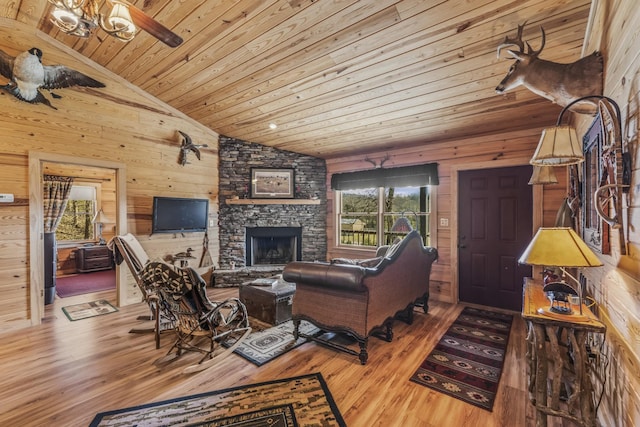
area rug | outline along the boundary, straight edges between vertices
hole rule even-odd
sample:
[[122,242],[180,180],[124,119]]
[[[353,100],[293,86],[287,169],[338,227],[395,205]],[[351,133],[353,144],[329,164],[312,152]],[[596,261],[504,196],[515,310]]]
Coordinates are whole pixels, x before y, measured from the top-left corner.
[[56,294],[61,298],[108,290],[116,288],[116,279],[114,270],[106,270],[104,271],[81,274],[56,278]]
[[62,310],[69,320],[74,321],[107,314],[118,311],[116,307],[112,306],[108,301],[104,300],[95,301],[67,306],[62,308]]
[[[290,320],[279,325],[251,333],[233,352],[237,354],[254,364],[260,366],[293,349],[307,342],[306,338],[299,337],[297,341],[294,341],[293,332],[293,321]],[[307,335],[312,335],[320,331],[319,329],[310,323],[305,321],[301,321],[300,328],[300,332]]]
[[307,375],[236,387],[189,396],[128,408],[98,413],[91,423],[89,427],[108,426],[239,426],[246,427],[271,426],[321,426],[325,427],[346,425],[321,373],[315,373]]
[[466,307],[444,335],[410,380],[490,411],[492,410],[501,375],[506,350],[513,317],[512,315]]

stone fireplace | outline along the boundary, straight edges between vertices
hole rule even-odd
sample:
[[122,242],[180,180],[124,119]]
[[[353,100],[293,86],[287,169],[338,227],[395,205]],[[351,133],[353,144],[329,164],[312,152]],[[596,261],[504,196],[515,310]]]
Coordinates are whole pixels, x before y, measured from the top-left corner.
[[[256,277],[267,277],[282,269],[287,262],[295,260],[312,261],[326,259],[327,248],[326,225],[326,165],[324,160],[309,156],[280,150],[274,148],[221,136],[219,146],[219,211],[218,215],[220,256],[218,266],[214,273],[216,277],[216,286],[231,286]],[[249,194],[251,171],[252,167],[291,168],[295,170],[295,199],[251,199]]]
[[246,259],[245,263],[246,267],[264,265],[283,265],[289,262],[302,259],[302,227],[252,227],[246,228],[245,251]]

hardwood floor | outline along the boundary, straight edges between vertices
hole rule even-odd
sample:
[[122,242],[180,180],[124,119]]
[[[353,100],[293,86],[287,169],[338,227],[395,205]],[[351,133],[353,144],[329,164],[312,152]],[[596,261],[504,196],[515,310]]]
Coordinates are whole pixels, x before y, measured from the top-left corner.
[[[57,298],[53,304],[46,306],[46,317],[42,326],[1,334],[0,361],[0,407],[0,426],[86,426],[100,412],[203,392],[319,371],[324,377],[348,426],[381,426],[531,426],[535,424],[532,406],[528,401],[526,389],[525,327],[520,315],[516,314],[498,394],[492,413],[408,381],[410,377],[464,306],[431,302],[429,315],[417,310],[413,325],[394,322],[394,340],[390,343],[371,337],[369,346],[370,354],[368,365],[361,366],[356,357],[308,343],[258,368],[235,354],[211,369],[192,375],[181,374],[181,369],[198,356],[188,354],[162,369],[152,363],[165,354],[172,342],[172,335],[163,335],[161,348],[156,351],[152,335],[129,334],[129,328],[142,325],[136,316],[149,314],[143,303],[121,308],[118,313],[72,322],[60,311],[63,306],[104,298],[115,302],[115,290],[61,299]],[[208,290],[214,301],[237,295],[237,288]],[[574,425],[549,416],[549,427]]]

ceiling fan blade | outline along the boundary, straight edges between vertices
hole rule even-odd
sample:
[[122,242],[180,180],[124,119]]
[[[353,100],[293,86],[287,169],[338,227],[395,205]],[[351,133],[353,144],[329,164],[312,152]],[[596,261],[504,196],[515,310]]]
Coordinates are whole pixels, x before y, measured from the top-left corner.
[[182,38],[146,14],[140,9],[133,5],[127,2],[127,4],[132,19],[135,25],[149,33],[167,45],[174,48],[178,46],[183,42]]

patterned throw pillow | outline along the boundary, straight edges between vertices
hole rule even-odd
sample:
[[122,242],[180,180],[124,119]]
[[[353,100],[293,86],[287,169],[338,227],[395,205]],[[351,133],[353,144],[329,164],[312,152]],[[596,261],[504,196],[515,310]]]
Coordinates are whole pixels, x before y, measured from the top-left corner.
[[359,265],[363,267],[367,267],[368,268],[377,266],[383,258],[384,257],[374,257],[376,258],[364,259],[359,261],[358,264]]
[[376,258],[364,259],[358,259],[338,258],[334,258],[331,260],[331,264],[341,264],[356,265],[364,267],[375,267],[382,259],[382,257],[374,257]]
[[393,242],[387,250],[384,256],[387,258],[391,258],[395,252],[396,252],[402,241],[402,239],[398,237],[396,237]]

